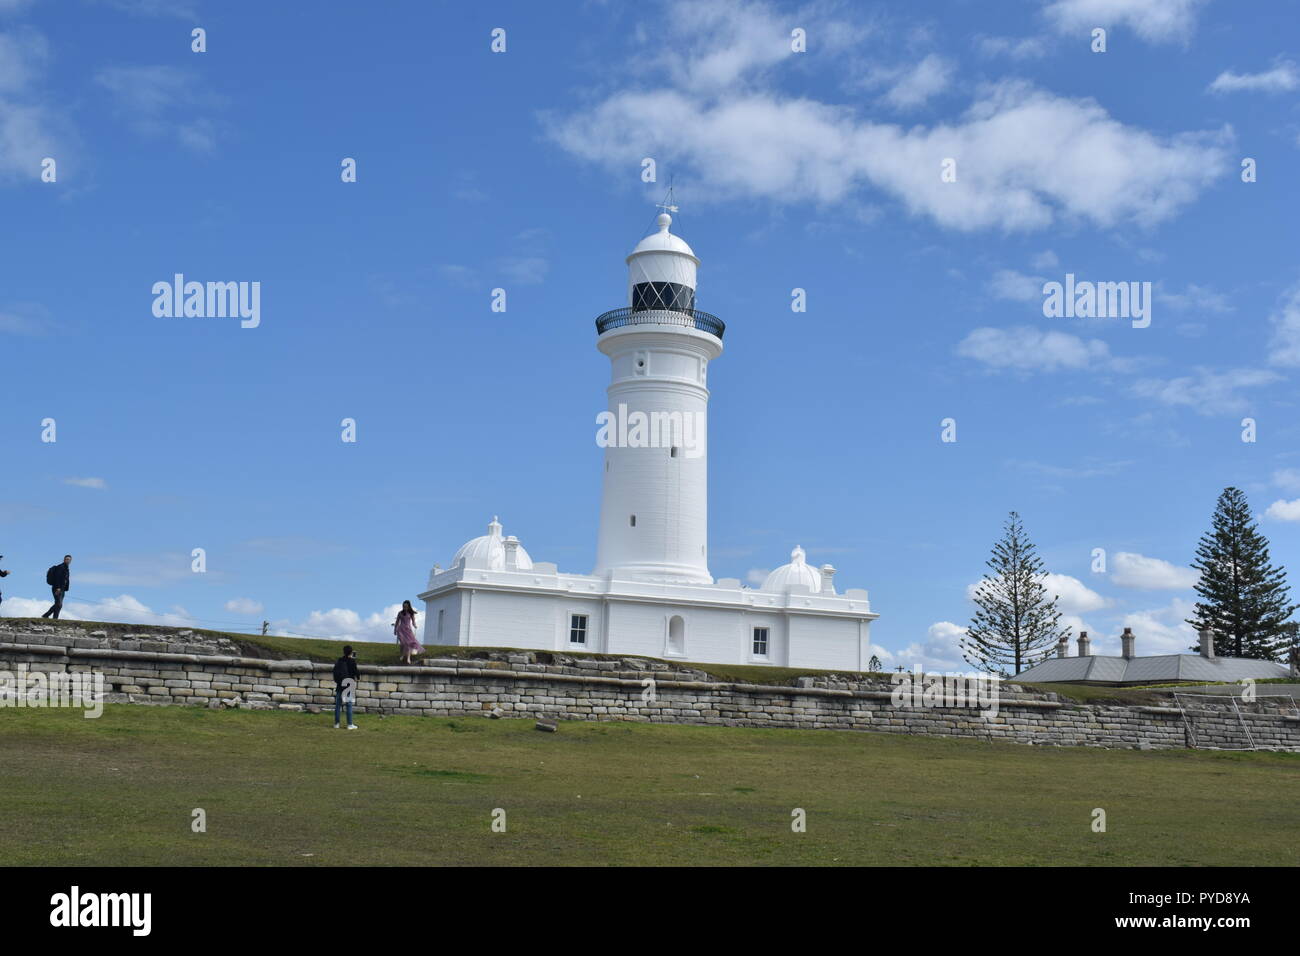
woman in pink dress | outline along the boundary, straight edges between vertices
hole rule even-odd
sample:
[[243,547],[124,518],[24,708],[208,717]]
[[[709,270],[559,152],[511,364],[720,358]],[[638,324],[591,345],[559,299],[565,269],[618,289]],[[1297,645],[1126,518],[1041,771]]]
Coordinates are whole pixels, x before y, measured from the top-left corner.
[[421,653],[424,649],[417,639],[416,628],[416,614],[409,600],[405,600],[398,614],[394,624],[394,631],[400,646],[403,664],[413,664],[412,657]]

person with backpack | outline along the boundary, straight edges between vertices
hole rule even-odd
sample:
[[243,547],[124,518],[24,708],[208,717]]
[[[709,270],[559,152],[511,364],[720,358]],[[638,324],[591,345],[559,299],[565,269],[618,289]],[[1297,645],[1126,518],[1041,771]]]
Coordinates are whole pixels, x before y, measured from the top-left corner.
[[353,722],[353,705],[359,672],[355,653],[351,645],[344,645],[342,656],[334,663],[333,676],[336,684],[334,718],[335,717],[334,729],[340,729],[340,713],[342,705],[346,704],[347,730],[359,729]]
[[43,618],[50,617],[57,620],[63,605],[63,596],[70,587],[70,564],[72,560],[72,555],[65,555],[62,562],[51,567],[47,571],[46,582],[51,587],[54,600],[54,604],[42,615]]

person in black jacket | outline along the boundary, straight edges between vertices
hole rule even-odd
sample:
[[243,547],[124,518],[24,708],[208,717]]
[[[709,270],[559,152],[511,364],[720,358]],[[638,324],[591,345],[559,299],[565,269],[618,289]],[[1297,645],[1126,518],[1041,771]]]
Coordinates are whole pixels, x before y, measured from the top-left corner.
[[51,567],[47,572],[47,583],[51,585],[54,603],[42,616],[58,619],[63,603],[63,597],[70,586],[70,564],[72,559],[72,555],[65,555],[63,562]]
[[344,645],[343,654],[334,665],[333,674],[336,685],[334,715],[335,719],[334,728],[340,729],[340,712],[342,705],[346,704],[347,730],[359,729],[353,722],[353,705],[359,672],[355,653],[351,645]]

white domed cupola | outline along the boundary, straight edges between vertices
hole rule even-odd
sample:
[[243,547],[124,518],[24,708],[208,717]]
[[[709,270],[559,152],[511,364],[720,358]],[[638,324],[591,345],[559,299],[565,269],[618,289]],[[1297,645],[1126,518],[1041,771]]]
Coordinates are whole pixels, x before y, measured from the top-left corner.
[[[452,566],[462,565],[466,568],[497,571],[506,570],[506,540],[502,536],[502,526],[495,516],[488,526],[488,534],[474,538],[464,544],[456,553],[452,560]],[[516,555],[516,570],[531,570],[534,566],[526,550],[512,536],[509,540]]]
[[626,260],[629,268],[629,304],[633,312],[653,310],[668,310],[677,311],[694,309],[699,261],[687,243],[668,231],[673,219],[666,212],[657,216],[658,231],[641,240]]
[[767,592],[786,593],[792,591],[798,593],[819,593],[821,589],[822,575],[806,563],[806,556],[802,547],[796,546],[791,553],[791,562],[776,569],[769,574],[760,589]]

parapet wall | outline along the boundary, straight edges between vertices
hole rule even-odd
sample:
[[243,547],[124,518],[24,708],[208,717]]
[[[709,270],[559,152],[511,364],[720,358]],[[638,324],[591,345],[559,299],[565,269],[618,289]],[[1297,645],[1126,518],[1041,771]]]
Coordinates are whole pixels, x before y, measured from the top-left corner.
[[[1001,688],[996,717],[984,718],[976,707],[896,707],[890,683],[835,677],[800,678],[796,687],[718,681],[697,670],[658,670],[664,662],[641,659],[605,660],[571,659],[565,664],[538,664],[534,653],[518,651],[498,660],[433,659],[414,666],[361,666],[355,712],[386,715],[543,717],[568,720],[622,720],[732,726],[855,730],[997,740],[1027,744],[1167,749],[1193,745],[1179,707],[1075,703],[1005,683]],[[0,670],[104,674],[106,703],[332,711],[334,685],[329,664],[239,656],[239,646],[228,639],[182,631],[115,635],[79,626],[0,619]],[[1198,702],[1192,718],[1196,746],[1239,748],[1247,736],[1258,747],[1300,751],[1300,718],[1290,705],[1262,699],[1239,713],[1232,701],[1213,698]]]

